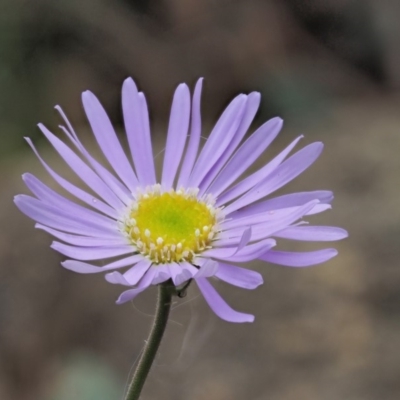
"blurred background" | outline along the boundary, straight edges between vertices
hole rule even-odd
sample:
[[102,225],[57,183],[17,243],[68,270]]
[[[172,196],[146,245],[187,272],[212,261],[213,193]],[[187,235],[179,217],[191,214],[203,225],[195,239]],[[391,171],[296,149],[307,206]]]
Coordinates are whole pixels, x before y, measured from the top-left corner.
[[[286,120],[283,132],[255,167],[260,166],[299,134],[304,133],[303,145],[321,139],[327,147],[316,164],[284,189],[283,193],[301,190],[332,189],[335,193],[334,209],[310,220],[316,223],[346,227],[351,234],[347,240],[334,244],[340,255],[324,265],[299,270],[254,262],[249,266],[263,273],[266,283],[251,293],[219,283],[216,287],[234,308],[256,314],[255,324],[236,325],[223,322],[212,313],[193,286],[187,297],[176,302],[161,351],[145,388],[143,399],[206,400],[371,400],[400,398],[400,167],[400,3],[396,0],[135,0],[34,0],[0,0],[0,383],[0,400],[121,400],[129,372],[141,350],[152,320],[156,293],[153,287],[132,303],[121,306],[113,304],[122,288],[107,284],[102,276],[80,276],[60,268],[61,257],[49,248],[51,237],[34,229],[34,223],[16,210],[11,198],[17,193],[28,193],[19,175],[29,170],[50,185],[51,180],[23,141],[24,136],[32,137],[45,159],[67,178],[75,179],[41,136],[35,125],[41,121],[57,133],[60,120],[53,107],[61,105],[88,146],[93,142],[81,105],[80,93],[88,88],[98,95],[116,126],[121,128],[120,93],[122,80],[131,75],[145,92],[150,106],[155,155],[163,149],[170,104],[175,86],[184,81],[192,87],[199,76],[205,77],[202,105],[204,136],[232,97],[240,92],[261,91],[262,103],[253,128],[277,114]],[[303,242],[291,248],[307,250]]]

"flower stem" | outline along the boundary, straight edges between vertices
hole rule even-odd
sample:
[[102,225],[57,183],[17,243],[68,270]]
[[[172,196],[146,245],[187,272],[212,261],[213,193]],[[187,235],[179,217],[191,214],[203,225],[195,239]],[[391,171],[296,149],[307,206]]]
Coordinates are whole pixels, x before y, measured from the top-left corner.
[[133,376],[126,395],[125,400],[138,400],[151,367],[154,360],[166,327],[170,310],[172,300],[172,296],[176,293],[175,286],[170,281],[166,281],[158,286],[158,297],[155,317],[151,331]]

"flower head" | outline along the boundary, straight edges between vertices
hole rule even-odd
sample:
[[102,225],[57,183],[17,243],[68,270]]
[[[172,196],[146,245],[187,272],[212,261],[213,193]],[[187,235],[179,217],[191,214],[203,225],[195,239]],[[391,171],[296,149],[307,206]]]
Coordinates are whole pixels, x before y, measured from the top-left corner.
[[[82,94],[83,106],[98,144],[111,167],[111,172],[98,162],[84,147],[60,107],[56,106],[66,125],[60,127],[71,143],[72,149],[40,123],[39,128],[62,158],[87,187],[83,190],[59,175],[41,158],[30,139],[26,139],[44,167],[59,185],[85,206],[61,196],[31,174],[24,174],[23,179],[35,197],[17,195],[14,201],[21,211],[37,222],[36,226],[57,238],[50,246],[69,258],[61,264],[66,268],[79,273],[106,272],[107,282],[130,287],[118,297],[117,304],[131,300],[148,287],[171,279],[178,288],[194,280],[211,308],[222,319],[233,322],[253,322],[254,316],[233,310],[220,296],[208,280],[214,277],[241,288],[253,289],[263,283],[261,274],[238,265],[254,259],[294,267],[304,267],[324,262],[337,254],[336,250],[330,249],[299,253],[274,250],[277,238],[305,241],[334,241],[348,236],[345,230],[334,227],[308,225],[302,218],[329,209],[333,194],[328,191],[303,192],[265,199],[271,194],[299,175],[317,159],[323,148],[322,143],[312,143],[288,158],[301,136],[263,167],[245,178],[239,179],[277,136],[282,126],[281,118],[274,118],[266,122],[242,143],[257,111],[260,100],[259,93],[241,94],[230,103],[217,122],[203,148],[199,151],[201,130],[200,102],[202,79],[197,82],[192,100],[187,86],[181,83],[176,90],[173,100],[161,177],[157,179],[154,165],[146,98],[130,77],[124,83],[122,91],[123,113],[130,154],[126,154],[105,111],[96,97],[89,91]],[[85,262],[104,259],[115,259],[102,266]]]

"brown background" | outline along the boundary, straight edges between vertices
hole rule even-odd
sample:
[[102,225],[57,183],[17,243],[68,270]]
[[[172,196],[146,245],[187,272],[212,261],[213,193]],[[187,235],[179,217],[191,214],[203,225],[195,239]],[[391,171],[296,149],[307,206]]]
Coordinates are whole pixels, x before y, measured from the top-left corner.
[[[50,180],[21,138],[30,135],[47,159],[68,177],[72,176],[41,137],[34,125],[40,121],[56,131],[59,121],[52,107],[60,103],[87,144],[92,141],[80,103],[80,93],[89,88],[99,96],[117,127],[121,125],[120,88],[124,77],[133,76],[147,96],[151,111],[153,135],[157,152],[162,150],[173,87],[184,80],[192,86],[199,75],[206,78],[202,106],[205,123],[204,135],[233,95],[258,89],[262,95],[262,105],[254,126],[277,114],[285,119],[284,131],[260,160],[260,166],[301,132],[306,135],[302,145],[321,139],[326,145],[323,155],[312,168],[282,191],[286,193],[299,190],[332,189],[336,193],[333,210],[312,219],[317,223],[341,226],[349,230],[350,238],[336,244],[340,256],[324,265],[301,270],[256,263],[249,265],[264,275],[264,285],[250,292],[219,283],[218,289],[234,308],[256,314],[255,324],[238,325],[225,323],[214,316],[193,286],[187,298],[176,302],[163,346],[144,392],[143,399],[206,400],[371,400],[400,398],[400,215],[399,198],[400,176],[400,52],[399,3],[395,0],[314,0],[256,1],[156,0],[22,1],[0,0],[0,398],[6,400],[121,400],[127,375],[141,349],[151,322],[155,296],[154,288],[124,307],[113,304],[121,288],[107,284],[101,276],[79,276],[58,266],[62,258],[49,248],[50,237],[34,229],[33,222],[17,211],[12,202],[13,195],[27,192],[19,176],[28,170],[50,184]],[[315,247],[298,243],[293,247],[304,250]]]

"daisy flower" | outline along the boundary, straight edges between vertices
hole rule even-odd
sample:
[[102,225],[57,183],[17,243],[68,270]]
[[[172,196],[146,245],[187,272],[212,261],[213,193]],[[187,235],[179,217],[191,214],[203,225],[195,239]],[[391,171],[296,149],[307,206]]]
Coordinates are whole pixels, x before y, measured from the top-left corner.
[[[307,225],[303,217],[329,210],[333,194],[329,191],[300,192],[271,198],[271,194],[298,176],[317,159],[323,148],[322,142],[313,143],[288,156],[302,137],[297,138],[263,167],[245,177],[242,176],[277,136],[282,126],[281,118],[274,118],[261,125],[248,139],[243,140],[259,107],[260,93],[239,94],[227,107],[218,120],[203,147],[200,150],[201,122],[200,102],[202,87],[202,78],[197,82],[192,99],[187,85],[182,84],[177,87],[173,98],[161,176],[157,177],[154,164],[148,110],[144,94],[138,90],[133,80],[128,77],[122,87],[122,104],[125,129],[129,146],[129,154],[124,150],[104,109],[95,95],[88,91],[82,94],[83,107],[98,144],[109,165],[109,169],[99,163],[82,144],[61,108],[56,106],[65,124],[60,127],[70,144],[66,144],[40,123],[39,128],[60,156],[84,184],[84,188],[79,187],[59,175],[42,159],[30,139],[26,139],[45,169],[60,186],[72,195],[76,202],[57,193],[31,174],[24,174],[22,178],[34,196],[19,195],[14,198],[17,208],[37,222],[35,226],[57,238],[50,247],[69,258],[61,264],[66,268],[79,273],[104,273],[108,282],[128,287],[117,299],[118,304],[130,301],[150,286],[171,280],[178,290],[194,280],[212,310],[222,319],[233,322],[252,322],[255,316],[233,310],[221,297],[210,282],[212,277],[244,289],[254,289],[264,282],[261,274],[239,265],[255,259],[284,266],[305,267],[324,262],[336,255],[338,251],[330,248],[309,252],[288,252],[274,249],[279,238],[301,241],[335,241],[348,236],[345,230],[336,227]],[[100,267],[96,261],[110,259]]]

